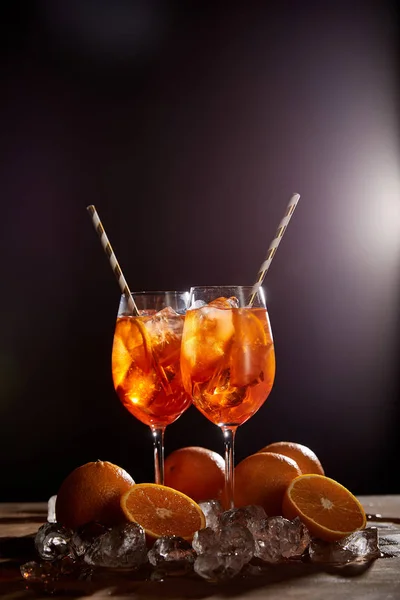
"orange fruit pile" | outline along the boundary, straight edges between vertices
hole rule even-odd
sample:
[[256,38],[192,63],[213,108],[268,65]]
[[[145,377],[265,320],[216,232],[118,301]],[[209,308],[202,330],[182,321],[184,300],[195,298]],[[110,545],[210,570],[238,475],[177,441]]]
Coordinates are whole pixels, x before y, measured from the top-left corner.
[[193,446],[178,449],[174,451],[166,457],[165,462],[164,471],[165,485],[175,489],[185,494],[197,502],[213,499],[220,499],[223,493],[224,485],[225,461],[220,454],[206,448]]
[[311,474],[307,475],[301,475],[293,480],[286,489],[284,496],[282,508],[283,515],[289,519],[300,518],[313,536],[329,542],[341,539],[360,529],[364,528],[366,524],[366,514],[360,502],[349,490],[336,481],[323,475]]
[[[177,535],[191,542],[195,532],[205,527],[205,518],[198,502],[210,499],[219,499],[223,502],[225,461],[218,453],[203,447],[185,447],[172,452],[165,460],[165,485],[146,483],[136,484],[130,475],[122,468],[109,462],[98,461],[86,463],[72,471],[63,482],[57,494],[56,507],[57,521],[73,529],[90,522],[96,521],[111,526],[125,520],[137,522],[145,529],[148,538],[153,539],[166,535]],[[234,498],[236,506],[261,505],[269,516],[282,515],[291,520],[297,517],[304,523],[313,536],[329,542],[341,539],[366,526],[366,514],[358,499],[346,488],[336,481],[324,475],[323,468],[316,454],[304,445],[291,442],[275,442],[241,461],[235,468]]]
[[163,485],[143,483],[134,485],[121,498],[121,506],[126,518],[130,521],[139,523],[144,529],[149,538],[157,538],[162,536],[173,535],[180,536],[186,540],[191,541],[195,532],[205,527],[205,517],[200,507],[192,499],[178,491]]
[[95,462],[89,462],[73,470],[64,480],[57,494],[56,505],[56,515],[57,521],[68,527],[74,529],[93,521],[97,521],[105,525],[112,525],[125,520],[120,507],[120,499],[122,494],[132,487],[135,483],[131,476],[122,468],[112,463],[99,460]]

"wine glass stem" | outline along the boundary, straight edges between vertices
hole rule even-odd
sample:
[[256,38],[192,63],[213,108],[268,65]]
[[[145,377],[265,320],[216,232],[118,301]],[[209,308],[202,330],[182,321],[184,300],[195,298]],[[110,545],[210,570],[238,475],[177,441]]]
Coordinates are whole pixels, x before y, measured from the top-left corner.
[[234,507],[234,443],[237,426],[222,426],[222,430],[224,439],[225,455],[225,491],[224,498],[227,510]]
[[151,426],[151,429],[153,437],[154,459],[155,481],[156,484],[164,485],[164,437],[165,427],[161,427]]

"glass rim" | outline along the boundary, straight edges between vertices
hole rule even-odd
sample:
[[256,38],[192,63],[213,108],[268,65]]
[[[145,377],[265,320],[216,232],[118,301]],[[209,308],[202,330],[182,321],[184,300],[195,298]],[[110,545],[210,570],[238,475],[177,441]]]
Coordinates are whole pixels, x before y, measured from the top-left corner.
[[[190,291],[194,289],[211,289],[209,290],[218,289],[231,289],[233,288],[253,290],[253,285],[194,285],[196,286],[191,286],[189,290]],[[264,288],[264,286],[259,286],[261,287],[257,289]]]
[[[151,291],[153,290],[147,291],[149,290],[143,291],[131,291],[131,296],[138,295],[155,295],[176,294],[185,294],[190,292],[190,287],[189,289],[183,290],[157,290]],[[125,297],[125,294],[121,294],[121,296]]]
[[254,285],[223,285],[219,286],[211,285],[209,286],[200,285],[190,287],[189,300],[189,306],[187,307],[187,311],[193,310],[192,307],[194,298],[196,295],[203,296],[201,299],[209,298],[213,297],[215,299],[220,296],[228,297],[233,296],[238,297],[242,309],[260,308],[259,304],[262,304],[261,308],[267,308],[267,293],[265,289],[262,285],[257,289],[255,296],[258,300],[255,307],[254,301],[250,307],[248,304],[248,300],[253,292]]

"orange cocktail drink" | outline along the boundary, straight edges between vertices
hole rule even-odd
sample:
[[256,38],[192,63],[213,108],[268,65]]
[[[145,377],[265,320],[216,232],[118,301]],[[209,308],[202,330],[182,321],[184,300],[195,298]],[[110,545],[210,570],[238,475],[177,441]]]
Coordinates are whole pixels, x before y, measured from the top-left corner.
[[157,483],[163,483],[163,437],[166,426],[174,422],[191,405],[191,398],[184,389],[180,367],[181,340],[184,322],[185,300],[185,292],[156,293],[132,294],[139,307],[139,316],[127,315],[125,299],[122,297],[115,328],[112,355],[112,373],[115,390],[121,402],[132,415],[151,428],[155,445],[155,470]]
[[[115,389],[122,403],[132,415],[148,426],[166,426],[175,421],[190,404],[190,399],[183,386],[180,368],[180,359],[181,337],[184,319],[184,315],[174,315],[173,310],[167,308],[154,316],[142,316],[136,317],[126,316],[118,318],[115,330],[112,355],[112,372]],[[169,325],[162,331],[158,325],[163,321]]]
[[268,397],[273,386],[275,374],[275,355],[271,328],[263,294],[251,308],[245,305],[251,289],[240,286],[232,286],[227,288],[199,287],[191,289],[191,302],[186,314],[182,340],[181,361],[183,383],[186,390],[192,397],[194,404],[202,414],[223,430],[225,445],[226,471],[226,496],[228,505],[233,505],[233,448],[236,429],[254,415]]
[[275,357],[272,336],[267,311],[262,308],[233,308],[222,303],[219,308],[216,303],[187,312],[181,364],[185,387],[192,395],[195,406],[210,420],[217,425],[241,425],[251,417],[265,401],[269,394],[273,385],[275,372]]

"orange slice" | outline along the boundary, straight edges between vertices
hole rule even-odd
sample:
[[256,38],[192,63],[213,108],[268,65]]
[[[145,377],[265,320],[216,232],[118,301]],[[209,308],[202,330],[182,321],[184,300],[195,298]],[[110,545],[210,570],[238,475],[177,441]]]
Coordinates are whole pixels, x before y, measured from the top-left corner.
[[151,358],[149,337],[143,324],[138,319],[131,317],[122,317],[117,320],[114,336],[112,354],[112,371],[115,389],[123,383],[133,364],[144,372],[148,372],[151,366]]
[[272,347],[272,339],[267,339],[265,328],[267,327],[267,318],[266,311],[262,309],[238,309],[233,311],[233,323],[235,334],[233,345],[230,358],[231,382],[232,386],[241,387],[257,382],[260,378],[264,379],[267,368],[268,355]]
[[191,541],[195,532],[205,527],[205,517],[199,505],[186,495],[169,487],[157,484],[143,483],[132,486],[121,498],[121,507],[127,519],[140,524],[145,530],[147,535],[152,538],[170,535],[175,535]]
[[333,479],[317,474],[307,474],[296,477],[287,488],[283,500],[282,510],[285,517],[291,520],[297,517],[306,525],[312,535],[326,541],[332,541],[339,540],[358,530],[365,528],[366,524],[366,514],[360,502],[349,490]]

